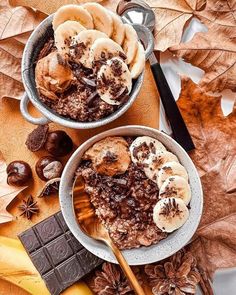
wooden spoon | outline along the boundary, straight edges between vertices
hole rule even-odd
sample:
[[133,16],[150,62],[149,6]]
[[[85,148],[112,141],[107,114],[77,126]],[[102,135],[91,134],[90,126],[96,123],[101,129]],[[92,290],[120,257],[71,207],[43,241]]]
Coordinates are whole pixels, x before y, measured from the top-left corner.
[[120,266],[128,279],[136,294],[141,295],[145,295],[145,293],[127,262],[121,252],[113,242],[110,237],[108,231],[105,227],[100,221],[96,214],[95,215],[95,210],[92,204],[91,204],[89,195],[85,191],[85,187],[84,180],[82,176],[78,176],[75,180],[73,186],[73,190],[72,195],[74,207],[75,214],[81,229],[85,234],[94,239],[104,242],[111,249],[115,256]]

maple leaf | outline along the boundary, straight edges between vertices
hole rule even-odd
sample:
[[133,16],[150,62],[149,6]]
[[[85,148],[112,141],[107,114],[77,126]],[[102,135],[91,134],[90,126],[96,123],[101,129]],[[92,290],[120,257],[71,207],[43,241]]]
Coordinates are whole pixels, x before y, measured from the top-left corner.
[[236,43],[234,39],[230,39],[219,27],[212,27],[208,32],[202,33],[196,33],[190,42],[174,46],[170,48],[170,51],[179,57],[182,57],[186,61],[204,70],[205,74],[200,82],[200,86],[206,90],[216,92],[221,91],[224,89],[230,89],[235,92],[236,90]]
[[8,212],[7,211],[7,207],[17,195],[27,187],[27,186],[20,187],[11,186],[7,184],[7,177],[6,168],[7,166],[3,157],[2,153],[0,151],[0,224],[3,223],[8,222],[13,220],[15,218]]
[[236,145],[234,141],[233,130],[236,126],[235,117],[236,113],[236,109],[227,117],[224,116],[221,108],[221,96],[209,95],[190,79],[186,77],[182,77],[181,84],[181,92],[177,103],[194,141],[196,149],[191,152],[190,155],[196,166],[200,174],[203,175],[214,167],[220,160],[225,159],[229,156],[235,153]]
[[167,49],[172,46],[180,43],[182,37],[183,31],[185,27],[187,22],[191,20],[195,13],[203,8],[205,1],[189,0],[168,0],[170,1],[162,0],[148,0],[147,3],[153,8],[156,18],[156,23],[154,32],[155,42],[155,50],[165,51]]
[[232,113],[225,117],[222,112],[221,107],[221,96],[208,95],[197,85],[188,78],[182,77],[182,88],[179,100],[177,102],[183,117],[194,141],[196,148],[190,155],[198,170],[200,172],[204,195],[204,207],[201,222],[197,234],[197,239],[190,245],[194,250],[194,254],[200,257],[206,254],[205,261],[202,257],[201,262],[211,275],[212,275],[216,268],[223,267],[236,266],[235,252],[236,246],[235,230],[236,210],[236,143],[235,139],[236,119],[236,110],[235,106]]
[[223,0],[209,0],[204,10],[194,12],[194,15],[204,23],[206,24],[209,29],[205,32],[196,33],[192,39],[187,43],[183,43],[171,47],[170,51],[179,57],[183,58],[187,62],[204,70],[205,74],[200,82],[200,86],[207,91],[219,92],[225,89],[230,89],[236,93],[236,11],[236,0],[230,0],[227,1]]
[[201,11],[196,11],[195,16],[199,18],[202,22],[208,26],[209,28],[216,25],[220,27],[222,31],[226,31],[225,32],[230,38],[231,39],[236,37],[236,1],[234,0],[217,0],[219,1],[213,0],[208,0],[205,9]]

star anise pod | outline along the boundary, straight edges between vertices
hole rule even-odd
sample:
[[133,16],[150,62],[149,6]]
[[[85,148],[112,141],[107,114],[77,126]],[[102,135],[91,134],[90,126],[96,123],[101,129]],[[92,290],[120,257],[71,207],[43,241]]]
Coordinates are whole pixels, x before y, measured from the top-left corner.
[[17,207],[23,212],[19,215],[22,216],[22,215],[28,219],[31,219],[32,215],[33,215],[39,212],[39,208],[38,208],[36,200],[35,203],[31,194],[27,199],[28,200],[23,200],[23,204]]
[[197,264],[196,260],[191,253],[184,250],[181,250],[174,255],[160,264],[156,264],[150,265],[145,266],[145,273],[147,274],[149,283],[151,285],[153,294],[156,295],[178,295],[195,294],[196,290],[196,287],[200,280],[200,276],[199,272],[197,268]]
[[96,294],[101,295],[134,295],[134,293],[127,279],[120,268],[116,265],[109,263],[104,263],[101,271],[97,271],[95,274],[96,276],[94,280],[93,286],[93,290]]

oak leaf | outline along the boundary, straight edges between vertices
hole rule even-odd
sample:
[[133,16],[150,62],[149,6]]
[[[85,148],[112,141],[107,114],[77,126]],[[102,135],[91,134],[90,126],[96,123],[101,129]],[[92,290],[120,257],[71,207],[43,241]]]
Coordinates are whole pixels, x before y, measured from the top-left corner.
[[12,186],[7,184],[7,177],[6,168],[7,166],[5,161],[1,152],[0,153],[0,224],[11,221],[15,218],[7,211],[7,207],[20,192],[24,190],[27,186],[19,187]]
[[224,116],[221,109],[221,97],[217,96],[209,95],[203,92],[199,86],[194,83],[188,78],[184,77],[182,80],[182,88],[180,97],[177,103],[195,144],[196,148],[190,155],[200,174],[204,195],[204,207],[201,222],[197,234],[197,239],[191,244],[195,254],[200,258],[206,256],[201,262],[211,275],[212,275],[216,268],[236,266],[236,261],[235,257],[236,251],[235,225],[236,217],[236,145],[235,137],[236,123],[236,107],[229,116]]

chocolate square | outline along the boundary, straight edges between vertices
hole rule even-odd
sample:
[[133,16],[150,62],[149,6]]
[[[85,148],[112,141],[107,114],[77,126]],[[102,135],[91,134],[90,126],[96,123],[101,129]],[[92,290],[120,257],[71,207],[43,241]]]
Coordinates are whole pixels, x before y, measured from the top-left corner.
[[51,265],[45,253],[43,248],[40,249],[32,254],[31,259],[38,271],[43,274],[51,269],[52,266]]
[[57,217],[59,221],[61,226],[65,232],[69,230],[69,229],[64,219],[61,211],[59,212],[55,215]]
[[21,240],[28,252],[31,253],[31,252],[36,250],[41,246],[40,242],[37,237],[33,229],[32,228],[28,230],[27,233],[21,235]]
[[55,217],[53,215],[44,221],[38,224],[37,224],[35,228],[39,236],[43,243],[46,243],[52,240],[62,234],[63,232]]
[[74,256],[65,262],[63,264],[59,265],[57,269],[63,283],[64,284],[69,285],[67,284],[71,284],[77,281],[81,278],[83,277],[84,273],[83,267],[80,264],[75,254]]
[[73,235],[71,232],[67,233],[66,235],[68,242],[72,248],[74,252],[75,253],[76,253],[83,248],[83,247]]
[[[90,272],[90,270],[95,268],[99,265],[101,264],[102,260],[96,256],[94,255],[86,249],[85,248],[78,253],[77,252],[77,256],[82,265],[85,272],[88,273]],[[86,263],[83,262],[87,261],[86,262]]]
[[46,248],[50,254],[50,256],[54,265],[58,265],[60,263],[64,261],[68,258],[74,254],[69,244],[64,236],[60,236],[60,237],[54,240],[47,245]]
[[59,295],[63,289],[61,284],[56,275],[54,270],[46,274],[43,278],[49,291],[50,291],[51,295]]

